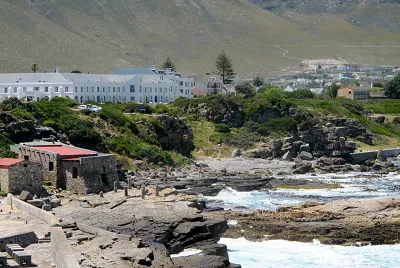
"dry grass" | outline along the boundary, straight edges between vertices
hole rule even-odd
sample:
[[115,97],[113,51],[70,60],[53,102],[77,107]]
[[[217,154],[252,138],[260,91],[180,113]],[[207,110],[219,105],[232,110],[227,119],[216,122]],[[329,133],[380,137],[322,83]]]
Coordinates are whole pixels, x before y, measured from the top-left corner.
[[40,71],[54,71],[56,66],[67,72],[77,68],[85,72],[112,72],[116,67],[129,66],[146,66],[151,63],[160,64],[168,56],[174,60],[179,68],[187,74],[196,73],[203,74],[212,70],[215,56],[224,48],[233,59],[236,68],[239,73],[251,74],[272,72],[285,67],[299,64],[301,60],[283,57],[283,51],[272,45],[293,45],[288,55],[300,59],[338,57],[351,61],[380,64],[395,64],[400,52],[400,48],[347,48],[340,45],[370,45],[398,44],[400,33],[377,30],[368,31],[346,22],[340,17],[331,17],[315,15],[306,16],[293,14],[290,20],[278,16],[253,5],[247,0],[224,0],[216,1],[200,0],[184,1],[180,0],[172,1],[153,0],[149,1],[35,1],[32,7],[27,1],[8,1],[0,1],[0,15],[3,19],[0,23],[0,49],[5,52],[0,60],[0,72],[30,72],[30,67],[33,62],[39,63]]

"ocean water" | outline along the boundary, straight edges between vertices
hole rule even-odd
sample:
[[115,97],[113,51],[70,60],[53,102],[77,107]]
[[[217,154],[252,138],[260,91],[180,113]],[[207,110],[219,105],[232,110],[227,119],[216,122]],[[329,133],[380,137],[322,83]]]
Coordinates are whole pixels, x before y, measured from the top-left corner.
[[329,202],[340,199],[357,198],[366,198],[397,195],[400,195],[400,175],[389,174],[383,177],[370,174],[354,173],[350,173],[345,175],[326,174],[318,176],[309,176],[305,175],[297,176],[297,178],[321,182],[338,184],[342,188],[334,189],[300,189],[296,190],[290,189],[281,189],[260,191],[244,192],[239,192],[229,188],[223,189],[217,196],[211,197],[205,197],[209,207],[223,207],[224,209],[243,210],[254,210],[258,209],[269,210],[275,210],[279,207],[285,205],[290,205],[308,201]]
[[[239,239],[232,239],[222,238],[220,242],[228,246],[230,260],[234,263],[240,263],[244,268],[291,267],[318,267],[363,268],[400,267],[400,245],[390,245],[355,247],[323,245],[316,241],[312,243],[304,243],[279,240],[274,241],[254,242],[248,241],[243,238]],[[307,201],[329,202],[340,199],[377,197],[382,196],[400,196],[400,175],[390,174],[384,176],[362,173],[350,173],[348,174],[327,174],[315,176],[303,175],[294,177],[315,181],[339,184],[342,188],[334,189],[301,189],[297,190],[285,189],[278,189],[271,191],[238,192],[230,188],[223,189],[216,197],[205,197],[209,207],[221,206],[225,209],[242,210],[254,210],[258,209],[269,210],[274,210],[283,205],[295,204]],[[235,219],[231,219],[229,225],[236,225]]]
[[248,241],[243,238],[235,239],[222,238],[219,242],[228,246],[230,261],[234,263],[240,263],[243,268],[252,268],[285,267],[292,268],[310,267],[371,268],[391,268],[400,267],[400,245],[387,245],[356,247],[351,247],[323,245],[316,241],[313,243],[307,243],[293,242],[281,240],[275,240],[260,242],[254,242]]

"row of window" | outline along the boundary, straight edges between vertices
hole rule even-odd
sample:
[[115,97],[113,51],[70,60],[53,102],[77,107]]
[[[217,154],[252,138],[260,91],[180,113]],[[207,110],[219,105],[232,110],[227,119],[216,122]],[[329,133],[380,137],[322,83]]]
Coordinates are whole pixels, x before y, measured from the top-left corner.
[[[92,100],[98,102],[103,102],[110,101],[114,102],[117,101],[126,102],[127,100],[126,96],[85,96],[87,97],[82,96],[78,97],[77,95],[73,98],[77,101],[82,102]],[[169,98],[168,96],[144,96],[146,97],[139,96],[139,98],[136,98],[135,96],[131,96],[133,97],[130,97],[130,101],[139,102],[143,102],[143,100],[147,102],[168,102],[173,100],[173,98]]]
[[[3,92],[3,93],[7,94],[7,93],[11,92],[15,94],[18,94],[21,87],[4,87]],[[63,87],[59,87],[58,86],[54,87],[54,92],[57,93],[61,92],[61,91]],[[68,93],[72,91],[70,91],[68,86],[64,87],[64,93]],[[48,93],[51,87],[44,87],[43,89],[45,93]],[[29,91],[27,87],[22,87],[22,93],[27,93],[25,92]],[[40,88],[38,87],[33,87],[33,91],[40,91]],[[12,88],[12,92],[11,90]]]

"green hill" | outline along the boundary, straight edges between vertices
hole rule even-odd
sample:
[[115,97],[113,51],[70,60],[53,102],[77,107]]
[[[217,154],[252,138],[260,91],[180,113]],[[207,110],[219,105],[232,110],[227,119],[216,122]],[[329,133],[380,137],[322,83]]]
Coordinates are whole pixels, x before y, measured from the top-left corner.
[[[169,56],[175,61],[179,69],[188,74],[195,72],[201,74],[208,72],[212,69],[215,56],[224,48],[232,58],[239,73],[250,74],[274,72],[283,68],[299,64],[301,59],[339,57],[349,61],[382,64],[396,64],[399,53],[399,47],[389,47],[398,44],[400,33],[389,27],[362,27],[335,13],[315,13],[307,14],[287,9],[277,14],[269,11],[249,0],[162,0],[134,1],[116,0],[112,1],[76,0],[5,0],[0,2],[0,72],[29,72],[32,62],[38,63],[41,71],[52,71],[58,66],[64,71],[78,69],[84,72],[112,72],[116,67],[131,66],[145,66],[149,64],[161,64],[164,59]],[[288,46],[288,57],[284,57],[282,46]],[[368,25],[372,25],[379,19],[372,16]],[[365,11],[367,15],[373,5],[366,4]],[[353,46],[388,46],[386,47],[347,47],[342,45]],[[392,5],[397,6],[399,4],[384,4],[387,9]]]

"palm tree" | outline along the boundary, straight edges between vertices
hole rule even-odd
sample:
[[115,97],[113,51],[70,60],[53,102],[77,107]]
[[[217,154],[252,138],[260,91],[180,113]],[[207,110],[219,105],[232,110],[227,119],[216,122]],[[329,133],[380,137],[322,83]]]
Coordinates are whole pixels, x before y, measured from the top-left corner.
[[33,73],[36,73],[39,68],[38,64],[34,63],[31,65],[31,71],[32,69]]

